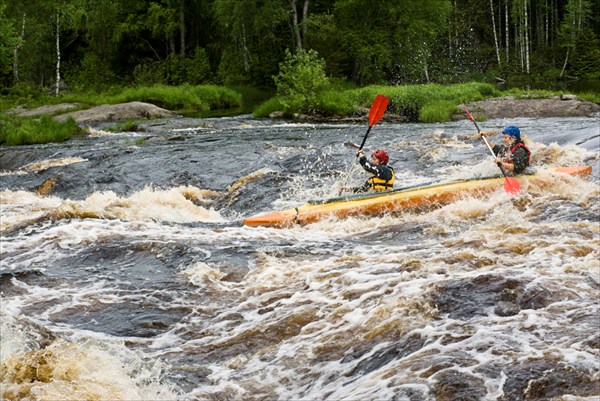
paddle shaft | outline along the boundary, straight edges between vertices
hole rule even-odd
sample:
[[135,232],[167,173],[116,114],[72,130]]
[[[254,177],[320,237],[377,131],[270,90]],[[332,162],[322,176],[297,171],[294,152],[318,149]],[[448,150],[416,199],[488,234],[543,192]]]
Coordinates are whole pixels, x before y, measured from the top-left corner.
[[[486,138],[482,133],[481,137],[489,150],[493,157],[496,158],[497,156],[494,152],[489,142]],[[465,106],[464,109],[467,114],[471,120],[474,124],[479,134],[481,131],[475,119],[467,109]],[[502,166],[501,162],[498,162],[497,164],[505,178],[508,178],[507,174]]]
[[364,137],[360,146],[359,147],[357,152],[361,150],[362,150],[368,136],[373,125],[370,125]]

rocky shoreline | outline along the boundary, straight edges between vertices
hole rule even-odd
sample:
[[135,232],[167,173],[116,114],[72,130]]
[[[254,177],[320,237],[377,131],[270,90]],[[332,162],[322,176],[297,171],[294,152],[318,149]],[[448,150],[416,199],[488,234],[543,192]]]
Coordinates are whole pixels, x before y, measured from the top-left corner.
[[[501,118],[532,117],[590,117],[600,113],[600,105],[592,102],[582,100],[572,95],[563,95],[550,98],[537,99],[533,98],[517,98],[510,96],[468,103],[466,105],[472,113],[490,119]],[[99,123],[141,119],[172,118],[177,116],[176,112],[164,109],[149,103],[139,102],[130,102],[114,105],[102,105],[83,110],[68,111],[57,115],[53,118],[63,122],[71,116],[78,124],[87,125]],[[32,116],[44,114],[53,114],[67,110],[80,108],[81,104],[70,103],[42,107],[30,110],[17,107],[9,112],[21,116]],[[299,121],[325,121],[330,122],[361,121],[365,120],[369,109],[365,109],[362,116],[348,117],[327,117],[312,115],[299,115],[295,116]],[[404,121],[405,117],[391,113],[386,113],[381,121]],[[458,120],[466,118],[464,113],[452,115],[452,120]],[[274,113],[271,117],[276,119],[282,115]]]

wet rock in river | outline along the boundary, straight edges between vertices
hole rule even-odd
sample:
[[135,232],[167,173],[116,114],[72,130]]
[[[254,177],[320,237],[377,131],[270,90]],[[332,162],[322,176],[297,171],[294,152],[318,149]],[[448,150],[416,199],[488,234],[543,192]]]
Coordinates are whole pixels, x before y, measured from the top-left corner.
[[53,187],[54,187],[58,180],[58,176],[54,176],[45,180],[35,191],[38,195],[45,196],[50,195],[52,192]]
[[[412,335],[389,346],[360,361],[346,376],[363,375],[376,370],[396,359],[400,359],[417,351],[423,347],[425,343],[425,339],[419,335]],[[362,349],[362,350],[344,358],[343,362],[348,362],[360,356],[371,349]]]
[[437,285],[432,301],[440,313],[448,313],[451,318],[463,319],[487,314],[491,307],[496,315],[503,316],[510,316],[518,314],[522,309],[540,309],[557,300],[561,296],[538,286],[529,287],[527,282],[489,275],[482,275],[474,278],[452,281]]
[[435,376],[435,383],[433,391],[437,401],[479,401],[484,399],[487,392],[483,380],[467,373],[459,372],[455,370],[449,370],[441,372]]
[[518,365],[514,365],[504,372],[508,377],[503,388],[504,394],[498,401],[550,400],[566,395],[581,397],[595,396],[600,395],[599,380],[598,374],[590,371],[565,364],[552,359],[528,361]]

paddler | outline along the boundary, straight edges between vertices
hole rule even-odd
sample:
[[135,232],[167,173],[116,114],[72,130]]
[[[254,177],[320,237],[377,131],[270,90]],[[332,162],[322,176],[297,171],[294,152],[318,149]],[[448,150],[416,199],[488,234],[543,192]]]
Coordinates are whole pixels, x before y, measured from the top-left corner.
[[379,192],[383,191],[392,190],[395,178],[394,169],[390,166],[388,166],[389,156],[385,150],[376,150],[372,152],[370,161],[367,160],[363,150],[359,150],[356,154],[363,169],[371,174],[371,177],[367,180],[363,186],[349,189],[343,192],[356,192],[354,193],[373,191]]
[[[493,160],[496,164],[500,163],[505,172],[510,175],[517,175],[523,173],[530,163],[531,152],[524,143],[521,138],[520,130],[517,126],[509,125],[503,128],[501,132],[504,135],[503,144],[499,145],[495,145],[491,144],[493,152],[497,157]],[[479,136],[489,136],[498,132],[497,130],[485,131],[487,132],[480,131]]]

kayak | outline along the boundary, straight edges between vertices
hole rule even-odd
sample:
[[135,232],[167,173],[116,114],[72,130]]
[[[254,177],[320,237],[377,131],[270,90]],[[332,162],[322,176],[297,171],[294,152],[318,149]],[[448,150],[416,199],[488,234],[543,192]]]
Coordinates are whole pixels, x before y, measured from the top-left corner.
[[[448,204],[466,195],[479,196],[502,189],[505,178],[501,176],[493,176],[460,180],[422,184],[415,186],[399,188],[390,191],[348,195],[324,200],[314,200],[295,208],[256,216],[248,218],[243,221],[243,225],[252,226],[288,227],[296,224],[309,224],[331,216],[339,218],[358,215],[372,215],[422,207]],[[542,170],[531,175],[525,175],[514,177],[522,183],[533,182],[546,175],[541,171],[563,174],[584,176],[591,174],[592,166],[571,166]]]

